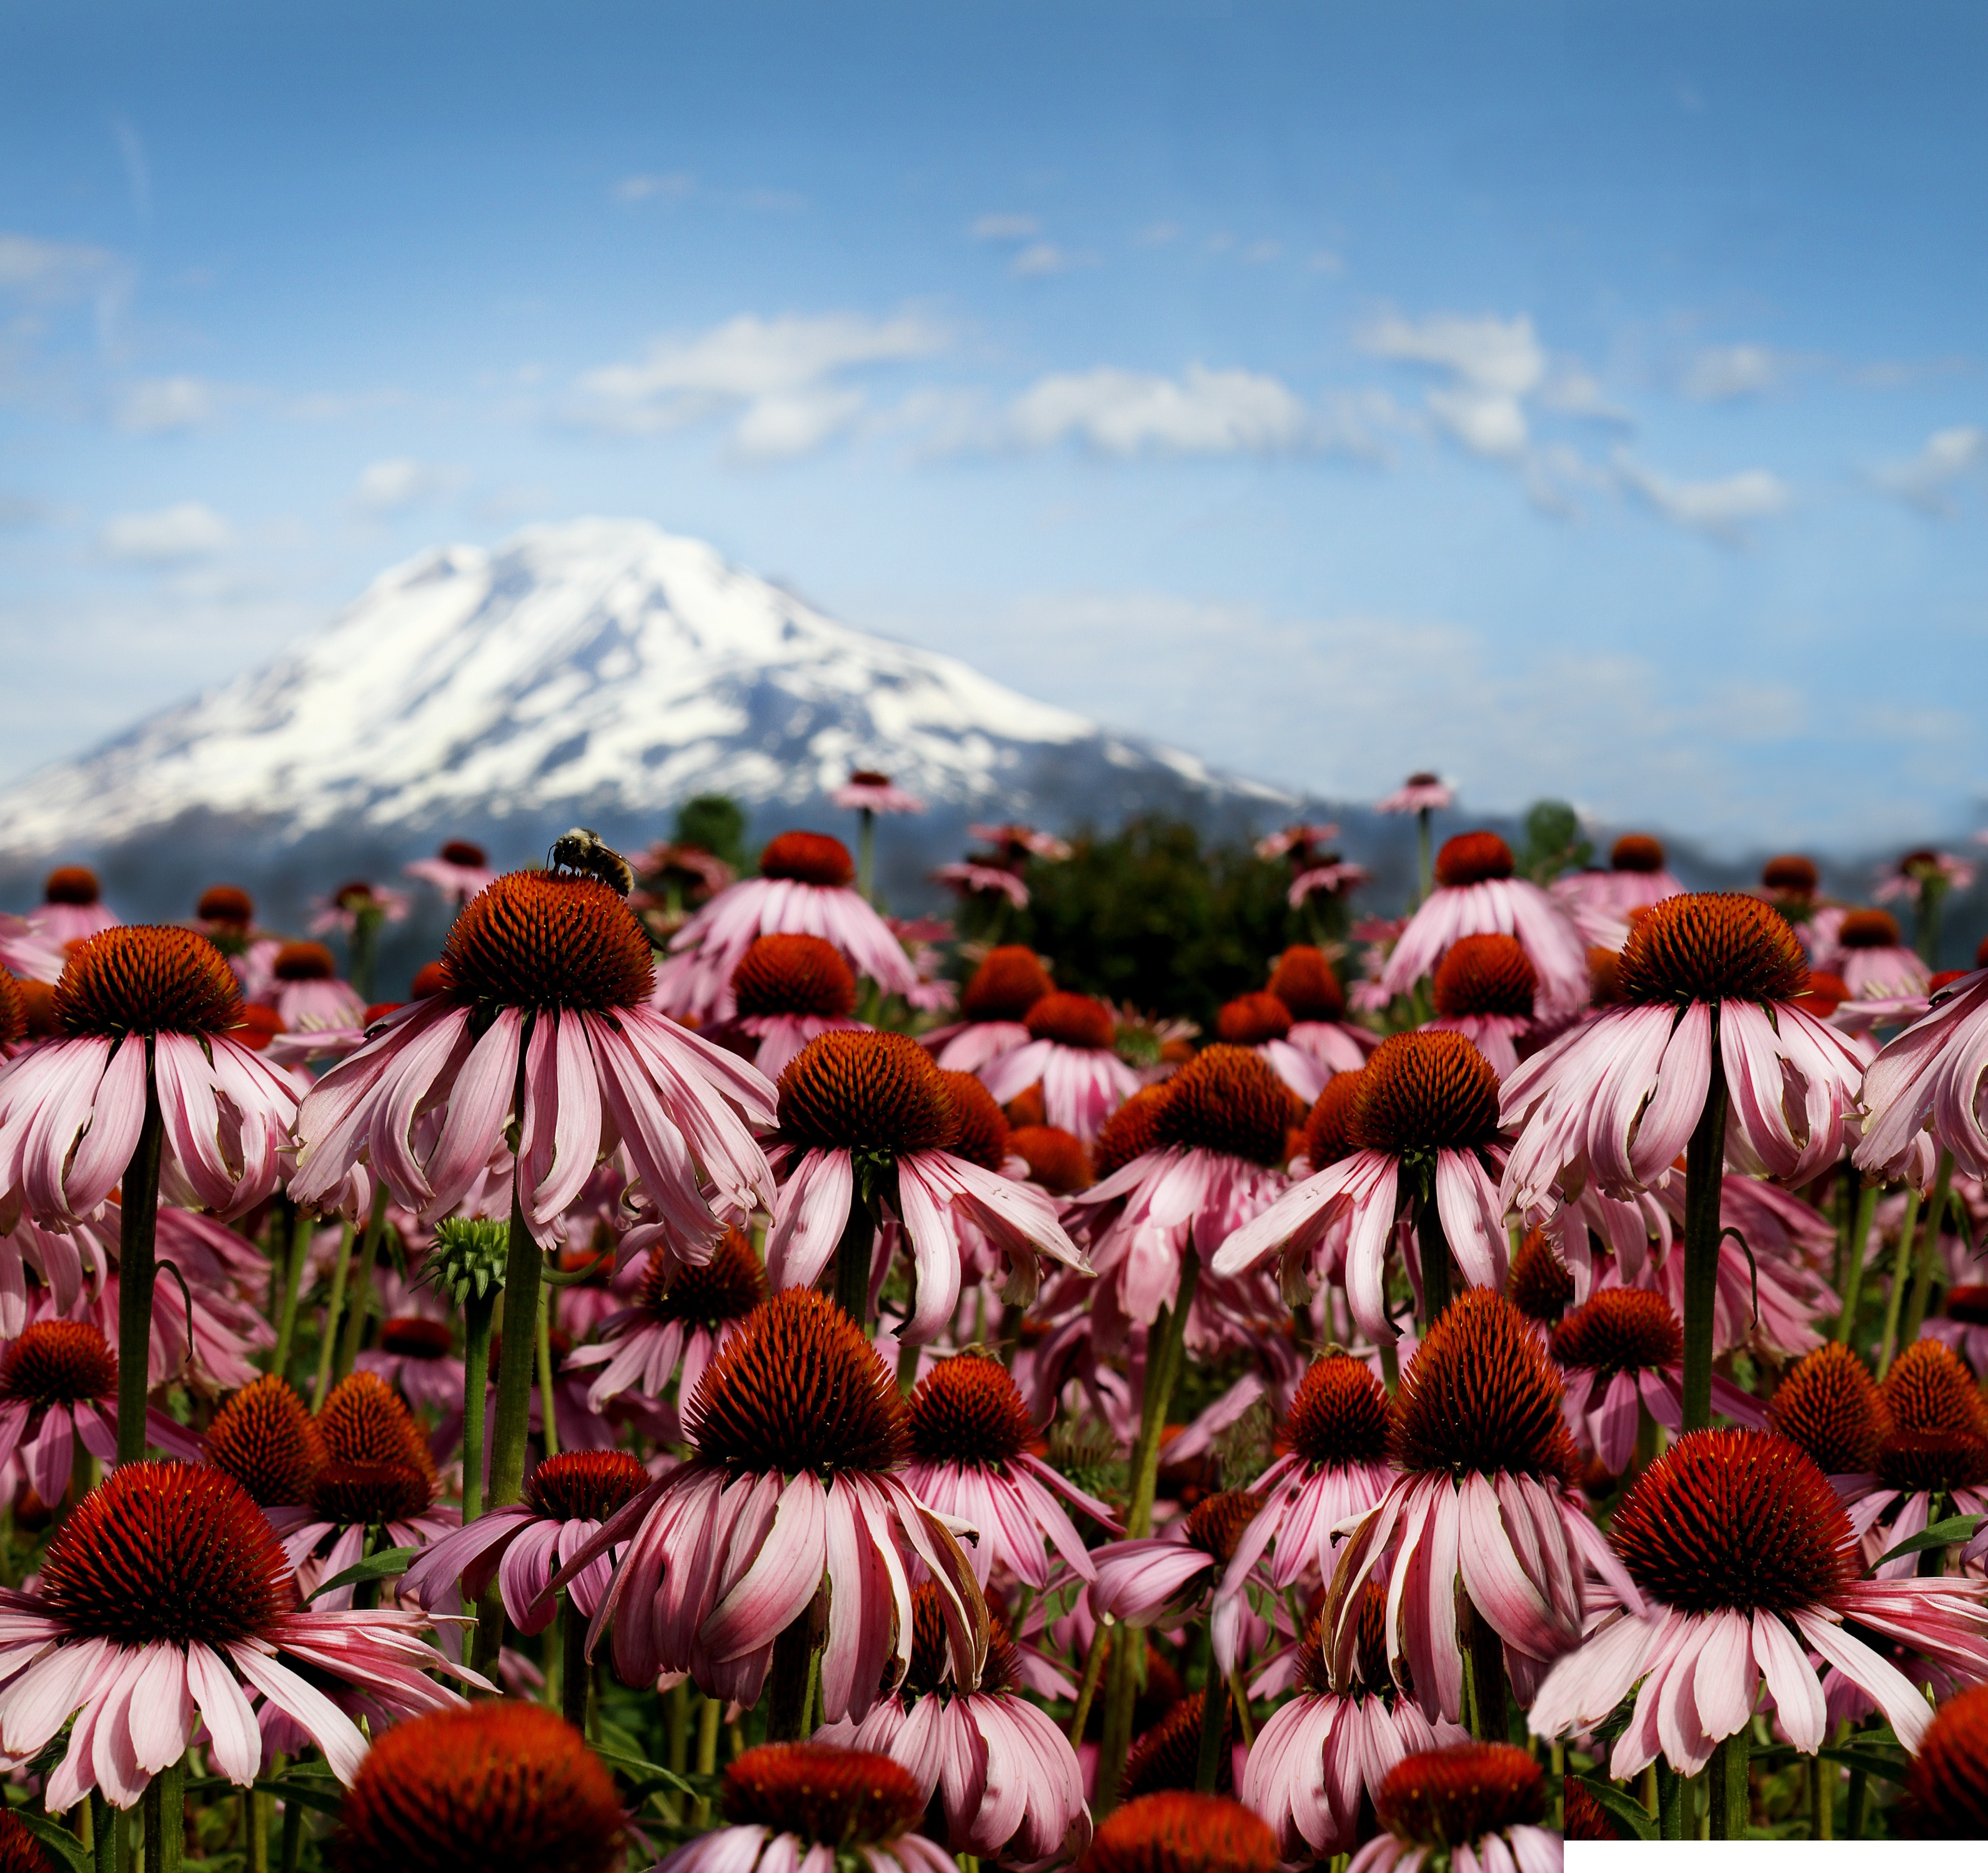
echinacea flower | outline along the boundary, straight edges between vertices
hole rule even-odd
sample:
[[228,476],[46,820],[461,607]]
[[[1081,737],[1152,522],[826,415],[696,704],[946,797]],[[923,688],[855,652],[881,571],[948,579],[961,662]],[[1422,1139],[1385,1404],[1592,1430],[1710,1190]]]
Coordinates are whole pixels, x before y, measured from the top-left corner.
[[88,867],[79,865],[56,867],[45,880],[42,904],[28,915],[26,921],[50,942],[59,947],[79,941],[118,925],[121,920],[102,902],[97,875]]
[[369,924],[404,922],[410,913],[411,904],[406,894],[364,881],[350,881],[319,901],[309,927],[313,935],[336,931],[350,938]]
[[1276,1838],[1260,1817],[1231,1799],[1187,1790],[1171,1790],[1141,1797],[1119,1807],[1099,1824],[1078,1873],[1272,1873],[1279,1860]]
[[[1161,1791],[1192,1790],[1198,1783],[1208,1692],[1205,1688],[1181,1696],[1147,1729],[1136,1736],[1127,1755],[1117,1791],[1120,1800],[1132,1800]],[[1219,1736],[1215,1741],[1215,1793],[1229,1797],[1235,1793],[1235,1756],[1237,1737],[1234,1703],[1223,1685]]]
[[1762,892],[1789,917],[1790,922],[1804,923],[1810,915],[1820,884],[1820,873],[1814,861],[1800,854],[1787,854],[1771,857],[1763,867],[1760,884]]
[[286,1029],[363,1029],[366,1025],[367,1004],[350,985],[337,979],[334,958],[325,945],[315,942],[285,943],[276,953],[272,966],[274,1008]]
[[1329,958],[1323,951],[1312,945],[1293,945],[1282,952],[1266,986],[1290,1012],[1293,1023],[1286,1037],[1291,1045],[1309,1053],[1330,1073],[1357,1071],[1378,1044],[1378,1036],[1345,1021],[1347,997]]
[[1024,1668],[1019,1651],[1003,1629],[994,1628],[979,1683],[963,1685],[952,1675],[940,1591],[928,1583],[915,1589],[913,1657],[899,1695],[881,1700],[857,1725],[846,1720],[816,1732],[815,1742],[888,1756],[911,1773],[925,1804],[940,1800],[949,1847],[1007,1865],[1040,1866],[1080,1855],[1090,1838],[1090,1819],[1077,1757],[1065,1736],[1043,1711],[1020,1696]]
[[1860,1355],[1847,1344],[1833,1342],[1818,1347],[1793,1365],[1783,1376],[1766,1408],[1770,1428],[1804,1451],[1839,1489],[1861,1488],[1876,1470],[1878,1449],[1892,1425],[1888,1412]]
[[403,866],[403,874],[428,882],[459,908],[495,881],[497,874],[489,868],[488,854],[482,846],[462,839],[445,841],[435,857],[411,861]]
[[1495,934],[1462,937],[1449,949],[1437,967],[1432,988],[1435,1014],[1426,1029],[1460,1032],[1486,1057],[1501,1080],[1516,1070],[1519,1043],[1536,1033],[1535,1006],[1537,975],[1516,938]]
[[1009,1148],[1028,1165],[1028,1178],[1056,1198],[1068,1198],[1090,1188],[1096,1179],[1090,1155],[1073,1134],[1046,1124],[1013,1127],[1009,1134]]
[[1835,927],[1833,945],[1815,958],[1817,966],[1839,975],[1850,991],[1851,999],[1860,1001],[1919,996],[1926,993],[1931,973],[1926,963],[1905,943],[1896,920],[1888,911],[1855,908],[1845,913]]
[[1410,919],[1388,958],[1381,980],[1389,996],[1408,994],[1420,979],[1432,975],[1443,955],[1461,938],[1474,935],[1501,934],[1519,941],[1535,972],[1540,1013],[1557,1017],[1570,1016],[1585,1006],[1590,996],[1590,977],[1585,945],[1568,915],[1540,887],[1513,876],[1515,862],[1504,840],[1487,831],[1457,835],[1445,843],[1435,859],[1435,889]]
[[[507,1618],[519,1631],[529,1635],[544,1630],[555,1610],[548,1583],[610,1518],[651,1482],[648,1472],[637,1458],[624,1450],[567,1451],[539,1463],[526,1477],[521,1502],[493,1509],[433,1542],[417,1557],[401,1582],[401,1597],[424,1608],[434,1608],[460,1581],[463,1604],[475,1604],[494,1577],[498,1581]],[[584,1618],[592,1618],[608,1585],[617,1554],[599,1554],[566,1584],[574,1605]]]
[[[1882,1550],[1924,1533],[1931,1523],[1956,1515],[1988,1516],[1988,1404],[1967,1368],[1950,1348],[1938,1340],[1922,1339],[1904,1348],[1876,1390],[1885,1422],[1875,1455],[1873,1475],[1862,1489],[1838,1488],[1848,1499],[1851,1524],[1861,1537],[1882,1523]],[[1988,1522],[1960,1546],[1963,1565],[1988,1556]],[[1877,1567],[1880,1579],[1912,1575],[1919,1557],[1907,1554]]]
[[1264,1501],[1252,1539],[1274,1545],[1265,1570],[1271,1585],[1280,1593],[1307,1579],[1322,1584],[1331,1577],[1341,1524],[1374,1508],[1393,1480],[1386,1465],[1388,1425],[1388,1396],[1365,1362],[1335,1351],[1317,1359],[1307,1369],[1280,1426],[1280,1455],[1252,1485]]
[[1375,803],[1374,811],[1394,815],[1446,810],[1453,803],[1453,790],[1434,773],[1418,772],[1411,775],[1403,786]]
[[888,1756],[813,1743],[775,1743],[749,1750],[726,1765],[718,1803],[725,1824],[687,1841],[666,1857],[651,1873],[829,1873],[840,1856],[850,1856],[871,1873],[958,1873],[951,1854],[917,1831],[925,1819],[926,1797],[911,1772]]
[[1395,1035],[1381,1044],[1350,1091],[1345,1119],[1351,1153],[1314,1172],[1232,1236],[1215,1253],[1214,1272],[1226,1276],[1280,1261],[1286,1295],[1307,1292],[1307,1266],[1336,1223],[1350,1224],[1344,1270],[1348,1301],[1358,1327],[1378,1344],[1396,1337],[1385,1307],[1384,1265],[1398,1236],[1398,1218],[1410,1217],[1428,1265],[1418,1267],[1421,1287],[1446,1294],[1449,1254],[1472,1286],[1502,1287],[1509,1256],[1503,1212],[1491,1170],[1497,1163],[1498,1079],[1490,1063],[1463,1035],[1436,1030]]
[[412,1612],[296,1611],[289,1561],[260,1511],[234,1479],[210,1466],[140,1462],[120,1466],[79,1505],[48,1547],[35,1592],[0,1591],[0,1749],[17,1762],[38,1755],[75,1714],[66,1750],[43,1790],[53,1813],[70,1809],[94,1787],[119,1809],[134,1806],[155,1774],[179,1760],[202,1722],[213,1766],[236,1784],[250,1783],[262,1765],[262,1742],[249,1694],[258,1692],[308,1734],[338,1778],[350,1786],[368,1746],[356,1724],[299,1668],[357,1689],[397,1716],[461,1704],[457,1695],[423,1675],[425,1668],[455,1668],[417,1636],[431,1622]]
[[627,1820],[611,1775],[578,1730],[540,1704],[512,1698],[429,1714],[395,1726],[380,1737],[340,1805],[332,1855],[341,1873],[439,1873],[445,1865],[489,1873],[608,1873],[620,1864]]
[[619,1542],[628,1547],[593,1619],[590,1647],[612,1618],[614,1661],[625,1682],[652,1684],[662,1672],[687,1672],[706,1693],[751,1705],[761,1694],[779,1637],[813,1604],[833,1563],[837,1591],[828,1595],[820,1679],[824,1719],[861,1715],[901,1680],[908,1664],[913,1618],[906,1563],[915,1557],[945,1592],[949,1640],[962,1680],[976,1678],[984,1658],[988,1616],[969,1563],[942,1519],[916,1500],[900,1473],[909,1450],[905,1408],[894,1379],[860,1329],[831,1300],[804,1287],[776,1293],[712,1362],[682,1414],[691,1459],[635,1496],[565,1564],[570,1575]]
[[1965,1283],[1949,1288],[1945,1297],[1942,1314],[1924,1322],[1924,1335],[1945,1342],[1964,1359],[1978,1378],[1988,1373],[1988,1285]]
[[1015,910],[1026,909],[1030,900],[1027,886],[1018,873],[1000,865],[987,864],[971,857],[966,860],[945,863],[934,868],[930,874],[934,881],[945,884],[963,898],[1003,898]]
[[1217,1010],[1216,1036],[1222,1043],[1253,1050],[1266,1060],[1288,1087],[1308,1107],[1316,1100],[1330,1073],[1314,1055],[1300,1049],[1288,1038],[1294,1025],[1291,1012],[1273,992],[1259,991],[1232,999]]
[[925,801],[894,785],[888,774],[872,770],[859,769],[851,772],[848,781],[830,794],[831,803],[841,810],[887,814],[911,814],[925,811]]
[[921,1036],[921,1043],[935,1050],[939,1064],[946,1070],[976,1072],[992,1060],[1027,1044],[1031,1036],[1023,1024],[1030,1009],[1053,991],[1053,986],[1036,954],[1024,945],[996,945],[980,962],[962,994],[959,1023]]
[[1035,1430],[1026,1405],[1008,1369],[996,1361],[969,1352],[941,1361],[921,1378],[908,1400],[910,1458],[904,1480],[917,1499],[934,1511],[979,1530],[971,1556],[975,1576],[984,1590],[997,1561],[1005,1574],[1040,1591],[1049,1584],[1050,1546],[1080,1578],[1096,1578],[1095,1561],[1057,1498],[1060,1494],[1105,1529],[1116,1529],[1115,1518],[1109,1506],[1076,1486],[1028,1449]]
[[1388,1771],[1374,1797],[1375,1817],[1383,1831],[1358,1850],[1349,1865],[1348,1873],[1415,1873],[1439,1854],[1446,1853],[1452,1873],[1559,1873],[1564,1862],[1562,1836],[1547,1824],[1544,1771],[1527,1753],[1503,1742],[1466,1742],[1407,1757]]
[[854,887],[856,870],[845,846],[827,835],[790,830],[770,840],[760,857],[760,876],[731,884],[696,912],[670,940],[669,954],[656,975],[658,1005],[673,1015],[705,1021],[730,1014],[732,976],[756,938],[783,932],[816,936],[833,945],[858,975],[869,977],[888,993],[907,995],[918,986],[918,974],[900,942]]
[[901,1225],[914,1266],[917,1293],[904,1334],[913,1344],[929,1343],[951,1319],[958,1305],[962,1274],[962,1229],[969,1226],[1007,1263],[1013,1299],[1033,1300],[1043,1256],[1079,1270],[1087,1266],[1042,1191],[961,1155],[962,1107],[931,1055],[908,1037],[893,1033],[826,1033],[810,1043],[781,1076],[775,1150],[783,1179],[766,1241],[766,1273],[776,1289],[812,1285],[835,1252],[855,1205],[874,1202]]
[[1950,1152],[1960,1170],[1976,1178],[1988,1173],[1988,1131],[1983,1129],[1980,1090],[1988,1072],[1988,972],[1965,977],[1934,1000],[1928,1014],[1887,1043],[1863,1075],[1862,1097],[1865,1116],[1853,1161],[1863,1172],[1900,1179],[1913,1172],[1925,1155],[1922,1134],[1929,1133],[1940,1148]]
[[1161,1536],[1107,1542],[1092,1553],[1096,1575],[1088,1594],[1094,1612],[1138,1629],[1199,1611],[1209,1619],[1215,1661],[1224,1680],[1237,1668],[1248,1603],[1243,1588],[1264,1541],[1251,1528],[1265,1504],[1262,1494],[1239,1489],[1205,1497]]
[[1337,837],[1341,829],[1336,823],[1290,823],[1276,831],[1257,839],[1253,848],[1257,857],[1266,860],[1297,854],[1297,862],[1307,860],[1314,848],[1324,845]]
[[1117,1026],[1107,1006],[1090,996],[1056,990],[1035,1002],[1023,1021],[1029,1039],[977,1070],[995,1100],[1005,1105],[1030,1086],[1040,1083],[1046,1121],[1090,1144],[1111,1112],[1143,1084],[1139,1073],[1114,1050]]
[[1824,1699],[1810,1651],[1865,1691],[1885,1714],[1907,1751],[1915,1750],[1932,1716],[1919,1687],[1849,1627],[1899,1643],[1972,1680],[1988,1674],[1988,1584],[1962,1579],[1865,1580],[1856,1535],[1828,1480],[1804,1452],[1772,1432],[1736,1430],[1689,1432],[1641,1474],[1613,1517],[1611,1539],[1633,1584],[1620,1615],[1601,1623],[1547,1676],[1530,1711],[1533,1733],[1547,1738],[1594,1726],[1635,1690],[1635,1706],[1611,1754],[1610,1775],[1620,1780],[1662,1755],[1678,1773],[1698,1774],[1719,1743],[1750,1723],[1764,1687],[1781,1731],[1799,1753],[1814,1754],[1826,1737]]
[[448,1214],[478,1185],[516,1126],[516,1203],[541,1244],[563,1239],[567,1210],[601,1159],[620,1148],[641,1186],[641,1200],[697,1245],[715,1240],[722,1226],[715,1208],[742,1219],[772,1198],[771,1175],[746,1122],[772,1122],[771,1088],[752,1068],[664,1017],[648,1005],[654,975],[647,938],[618,895],[593,880],[521,871],[502,877],[465,908],[451,927],[443,953],[441,991],[390,1014],[367,1044],[329,1072],[307,1097],[298,1119],[299,1155],[290,1195],[306,1208],[326,1202],[361,1160],[424,1222]]
[[1917,905],[1929,892],[1967,891],[1975,881],[1977,870],[1973,862],[1958,855],[1929,848],[1918,848],[1903,855],[1894,867],[1880,867],[1873,894],[1882,902],[1904,899]]
[[1930,1841],[1988,1840],[1988,1686],[1978,1686],[1962,1692],[1936,1709],[1909,1770],[1899,1815],[1900,1832],[1907,1838]]
[[284,1377],[270,1373],[235,1393],[218,1412],[204,1439],[205,1460],[237,1481],[259,1506],[265,1509],[306,1502],[314,1479],[330,1459],[318,1425]]
[[390,1314],[380,1323],[375,1345],[360,1351],[355,1360],[356,1369],[372,1373],[398,1391],[411,1407],[418,1411],[446,1412],[461,1408],[465,1373],[465,1361],[453,1351],[454,1336],[451,1322],[421,1313]]
[[821,938],[783,932],[756,938],[732,976],[732,1014],[702,1030],[706,1037],[750,1059],[764,1077],[776,1080],[807,1042],[827,1032],[861,1029],[867,1025],[854,1019],[857,998],[857,979],[839,950]]
[[1611,851],[1609,869],[1577,871],[1557,879],[1549,887],[1550,894],[1567,911],[1586,942],[1611,948],[1620,946],[1633,913],[1682,891],[1685,887],[1667,870],[1665,850],[1660,841],[1647,834],[1627,833],[1617,839]]

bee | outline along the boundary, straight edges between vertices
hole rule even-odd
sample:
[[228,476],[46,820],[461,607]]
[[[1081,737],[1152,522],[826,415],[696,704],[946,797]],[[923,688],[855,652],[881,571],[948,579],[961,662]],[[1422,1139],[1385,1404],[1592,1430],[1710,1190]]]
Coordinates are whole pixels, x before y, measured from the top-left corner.
[[632,891],[636,881],[627,858],[604,842],[593,830],[576,827],[556,840],[548,852],[548,866],[551,871],[591,877],[609,886],[625,898]]

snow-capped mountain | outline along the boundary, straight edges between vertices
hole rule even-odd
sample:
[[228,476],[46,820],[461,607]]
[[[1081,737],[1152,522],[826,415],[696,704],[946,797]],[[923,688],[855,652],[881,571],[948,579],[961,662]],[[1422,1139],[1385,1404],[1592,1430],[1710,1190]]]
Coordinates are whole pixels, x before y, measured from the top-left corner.
[[40,771],[0,796],[0,865],[17,875],[52,854],[94,855],[113,871],[146,850],[149,872],[169,845],[212,875],[302,860],[376,867],[415,855],[451,833],[483,838],[515,860],[576,820],[634,841],[666,833],[668,809],[694,793],[722,790],[777,818],[800,818],[855,766],[879,767],[935,805],[927,837],[989,815],[1109,822],[1143,805],[1212,804],[1280,810],[1284,796],[1211,771],[1189,756],[1108,732],[1078,715],[1026,698],[951,658],[871,637],[834,621],[697,543],[641,522],[594,519],[529,529],[499,548],[441,547],[387,572],[327,630],[272,664],[149,718],[83,757]]

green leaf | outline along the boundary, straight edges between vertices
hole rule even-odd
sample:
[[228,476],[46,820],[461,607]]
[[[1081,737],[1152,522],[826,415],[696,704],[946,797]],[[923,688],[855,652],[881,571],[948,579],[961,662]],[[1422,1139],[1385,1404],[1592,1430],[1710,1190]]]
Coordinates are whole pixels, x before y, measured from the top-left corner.
[[1608,1781],[1577,1774],[1574,1778],[1614,1821],[1628,1831],[1631,1837],[1642,1841],[1655,1841],[1658,1838],[1657,1821],[1641,1804]]
[[306,1598],[306,1603],[339,1587],[402,1575],[420,1550],[417,1547],[409,1547],[380,1550],[319,1585]]
[[94,1858],[72,1834],[46,1817],[19,1807],[8,1811],[46,1847],[60,1856],[79,1873],[93,1873]]
[[1823,1748],[1817,1753],[1822,1759],[1895,1783],[1903,1783],[1909,1765],[1868,1751],[1848,1748]]
[[595,1753],[608,1766],[633,1780],[647,1782],[652,1788],[668,1787],[678,1792],[694,1795],[702,1792],[693,1780],[668,1768],[629,1755],[597,1746]]
[[1988,1516],[1973,1515],[1954,1516],[1929,1526],[1923,1533],[1901,1543],[1879,1557],[1875,1567],[1898,1557],[1964,1542],[1972,1537]]

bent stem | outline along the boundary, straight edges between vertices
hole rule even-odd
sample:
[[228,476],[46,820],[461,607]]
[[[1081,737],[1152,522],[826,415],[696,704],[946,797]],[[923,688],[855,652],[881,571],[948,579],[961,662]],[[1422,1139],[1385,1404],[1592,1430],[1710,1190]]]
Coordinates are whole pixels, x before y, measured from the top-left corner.
[[120,1273],[117,1462],[121,1464],[141,1459],[145,1450],[157,1204],[163,1138],[162,1115],[152,1073],[151,1044],[147,1041],[146,1108],[138,1140],[121,1185]]
[[1682,1428],[1685,1432],[1709,1428],[1717,1280],[1722,1247],[1721,1204],[1724,1143],[1729,1100],[1720,1050],[1718,1013],[1715,1006],[1710,1026],[1710,1073],[1704,1105],[1687,1149],[1686,1169]]
[[1873,1184],[1863,1186],[1858,1192],[1842,1292],[1841,1308],[1836,1337],[1838,1343],[1848,1345],[1854,1340],[1868,1246],[1878,1195],[1878,1185]]
[[1108,1643],[1109,1629],[1101,1618],[1094,1627],[1093,1638],[1087,1649],[1078,1693],[1067,1735],[1073,1749],[1080,1744],[1097,1692]]
[[1954,1163],[1952,1151],[1942,1148],[1939,1157],[1932,1193],[1925,1208],[1923,1232],[1900,1344],[1909,1346],[1919,1338],[1927,1310],[1940,1236],[1946,1219]]

